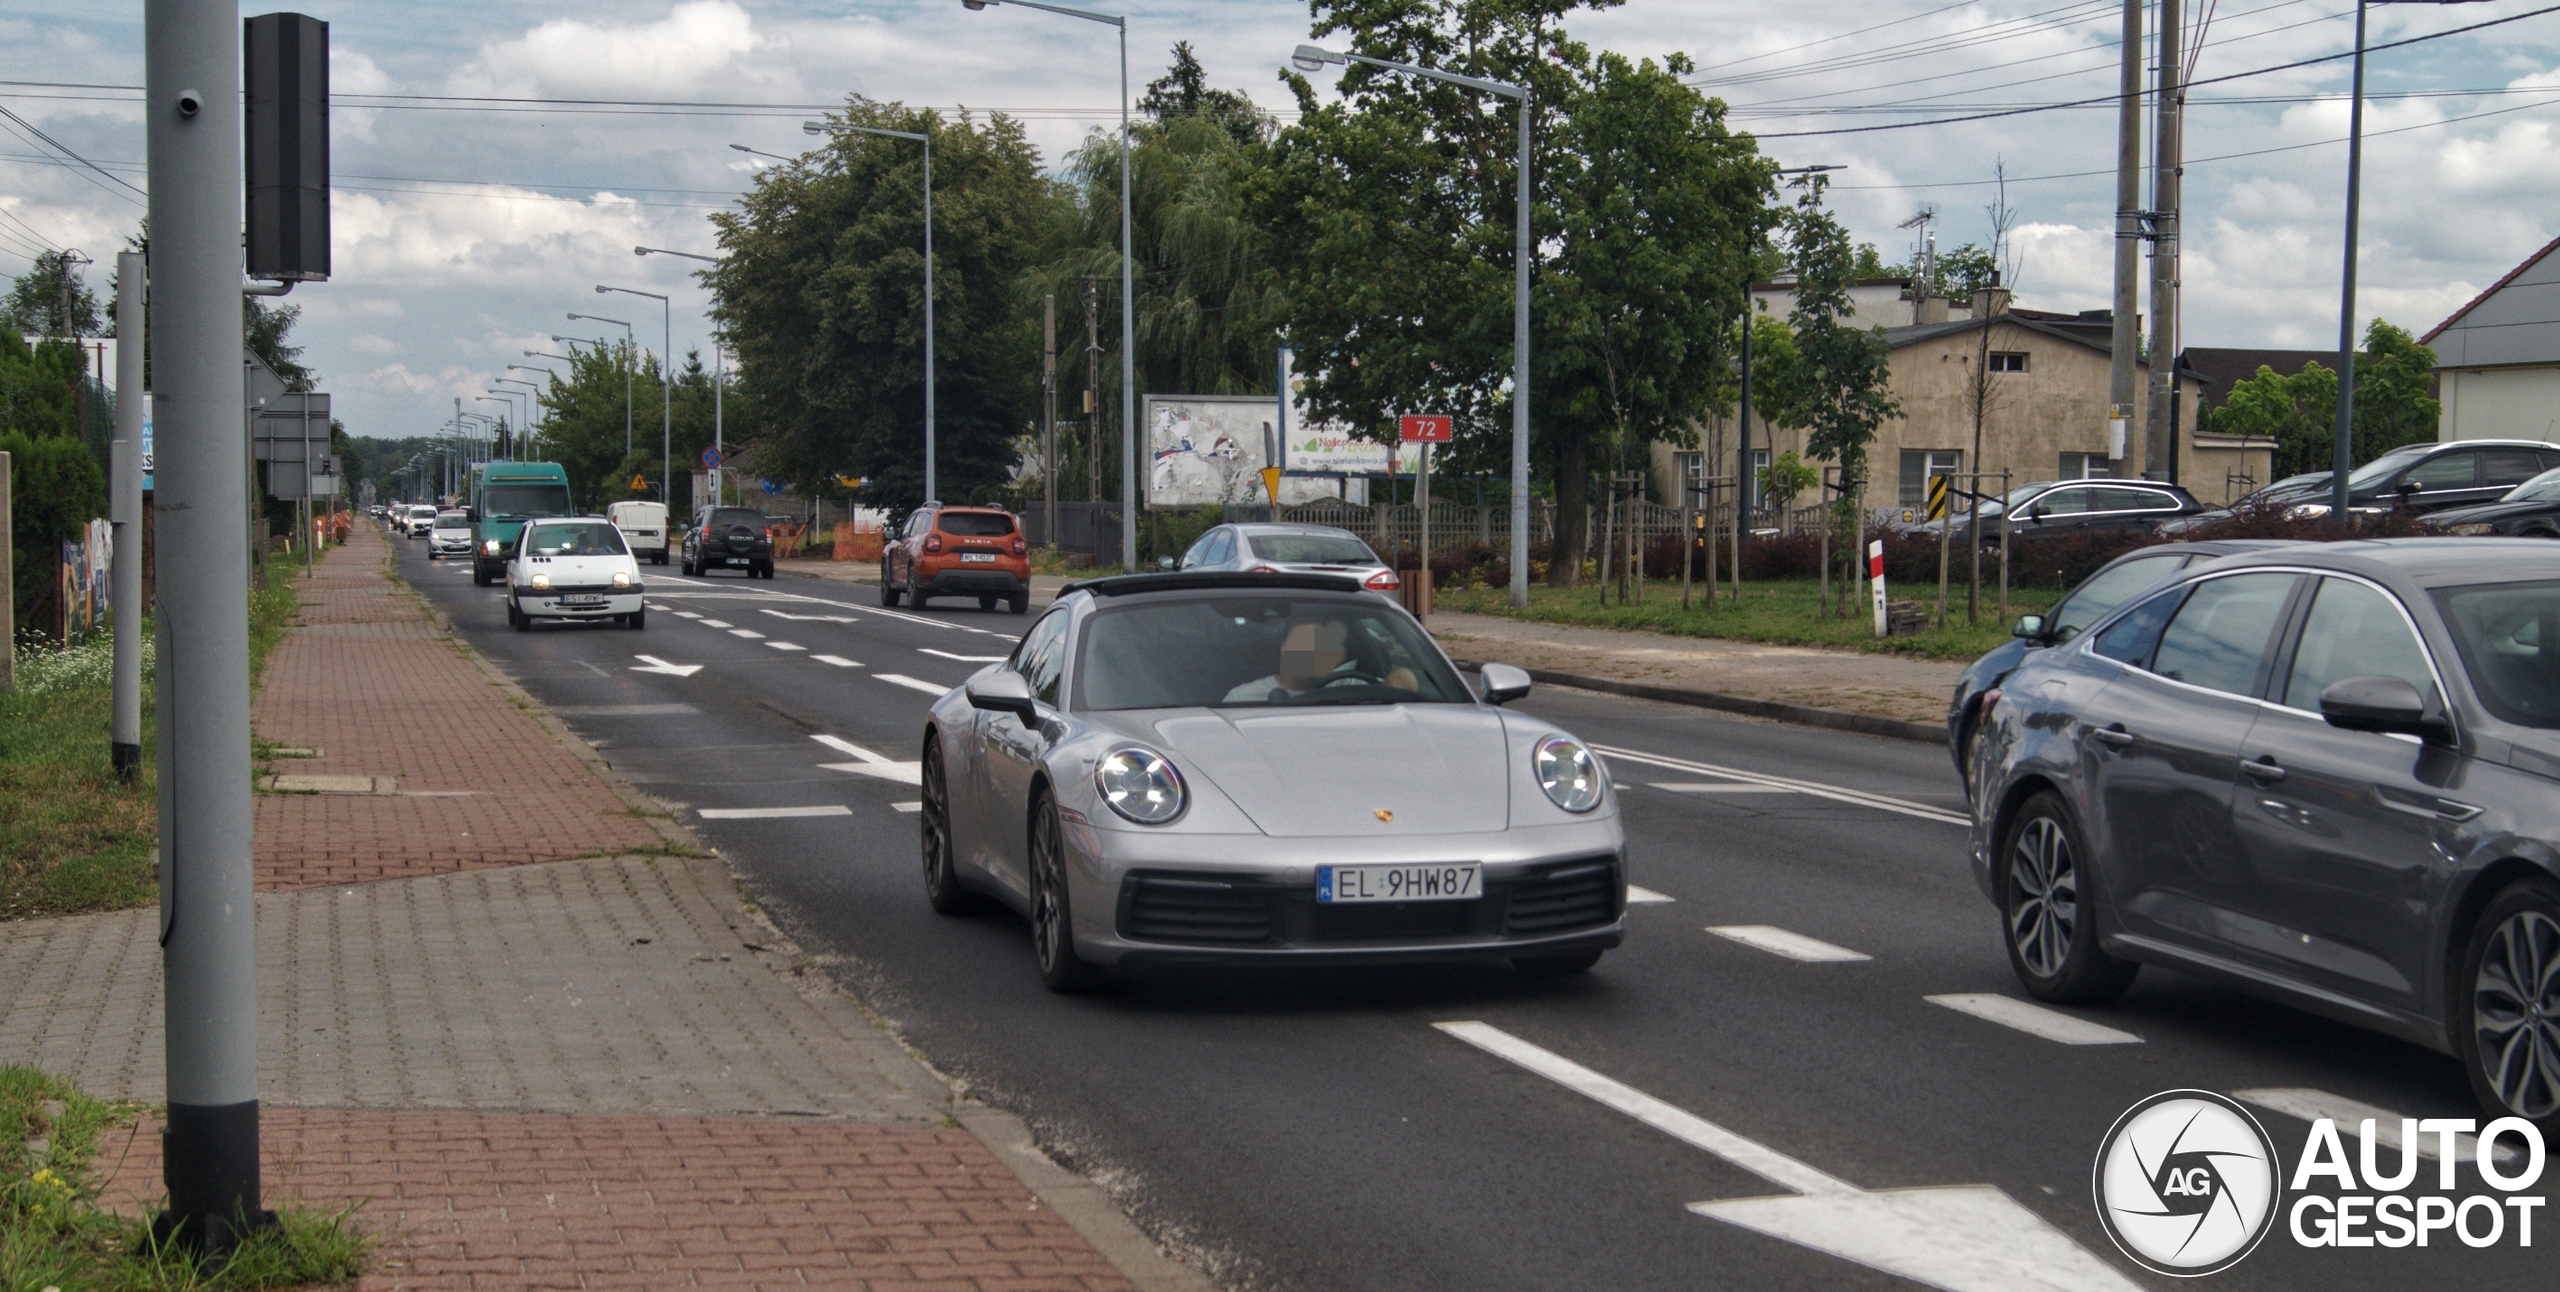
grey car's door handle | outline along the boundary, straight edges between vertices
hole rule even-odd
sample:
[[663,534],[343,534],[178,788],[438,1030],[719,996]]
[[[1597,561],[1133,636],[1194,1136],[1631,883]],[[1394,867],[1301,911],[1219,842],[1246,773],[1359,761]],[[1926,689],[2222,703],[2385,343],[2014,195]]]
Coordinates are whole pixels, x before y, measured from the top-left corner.
[[2275,763],[2271,756],[2265,756],[2255,760],[2244,761],[2241,765],[2242,770],[2261,783],[2273,783],[2283,780],[2286,775],[2285,769]]
[[2135,737],[2120,723],[2092,732],[2093,738],[2103,744],[2116,748],[2123,748],[2133,744]]

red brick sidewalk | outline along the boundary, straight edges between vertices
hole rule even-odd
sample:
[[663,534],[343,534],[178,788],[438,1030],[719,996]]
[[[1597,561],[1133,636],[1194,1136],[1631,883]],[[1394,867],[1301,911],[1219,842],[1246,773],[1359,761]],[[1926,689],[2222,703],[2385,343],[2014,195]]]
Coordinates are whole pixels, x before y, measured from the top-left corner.
[[[359,1222],[384,1238],[364,1290],[542,1288],[807,1288],[1094,1292],[1132,1286],[965,1130],[737,1119],[677,1119],[592,1115],[270,1109],[262,1117],[268,1201],[331,1209],[364,1199]],[[100,1158],[125,1157],[106,1188],[109,1205],[131,1212],[157,1195],[160,1166],[156,1125],[109,1139]]]
[[396,795],[260,795],[255,810],[257,881],[261,889],[312,887],[662,848],[661,834],[445,637],[419,601],[385,574],[386,541],[375,526],[361,525],[299,585],[303,604],[295,626],[270,659],[252,710],[256,732],[273,745],[320,749],[322,758],[277,760],[268,770],[290,774],[395,777]]

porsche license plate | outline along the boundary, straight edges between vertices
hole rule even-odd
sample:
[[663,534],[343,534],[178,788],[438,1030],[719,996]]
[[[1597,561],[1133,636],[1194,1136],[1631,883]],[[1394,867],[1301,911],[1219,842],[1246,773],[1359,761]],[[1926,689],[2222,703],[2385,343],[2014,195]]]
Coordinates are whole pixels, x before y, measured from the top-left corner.
[[996,554],[980,552],[965,552],[960,555],[960,560],[965,563],[991,563],[997,560]]
[[1474,900],[1481,896],[1480,868],[1477,863],[1447,863],[1428,865],[1377,865],[1321,866],[1317,868],[1318,902],[1332,903]]

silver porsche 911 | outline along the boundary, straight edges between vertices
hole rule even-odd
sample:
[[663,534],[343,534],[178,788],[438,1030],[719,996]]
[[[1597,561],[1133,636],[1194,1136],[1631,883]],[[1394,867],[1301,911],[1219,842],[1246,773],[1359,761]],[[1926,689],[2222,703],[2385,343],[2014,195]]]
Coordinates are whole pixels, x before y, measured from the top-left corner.
[[1499,707],[1530,688],[1519,669],[1487,665],[1480,698],[1405,610],[1347,578],[1320,575],[1208,573],[1106,577],[1069,586],[1003,663],[990,665],[934,705],[922,743],[922,863],[932,908],[951,915],[997,900],[1028,917],[1041,977],[1055,990],[1088,988],[1111,966],[1507,960],[1529,974],[1578,974],[1622,940],[1626,890],[1624,837],[1604,765],[1585,745],[1550,724]]

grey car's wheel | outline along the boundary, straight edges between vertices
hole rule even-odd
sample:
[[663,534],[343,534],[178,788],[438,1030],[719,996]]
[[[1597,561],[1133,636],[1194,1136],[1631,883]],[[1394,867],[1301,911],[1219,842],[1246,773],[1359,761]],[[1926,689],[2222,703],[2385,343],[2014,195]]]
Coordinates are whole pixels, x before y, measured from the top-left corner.
[[1534,977],[1566,977],[1581,974],[1593,968],[1602,958],[1603,950],[1595,948],[1578,952],[1545,956],[1515,958],[1511,963],[1519,972]]
[[968,914],[983,908],[983,899],[962,887],[957,876],[951,836],[947,780],[937,740],[929,736],[921,767],[920,846],[924,881],[929,906],[943,916]]
[[2077,830],[2058,796],[2048,791],[2030,797],[2013,818],[2000,855],[2004,939],[2015,973],[2031,995],[2048,1002],[2092,1004],[2114,1000],[2130,987],[2140,966],[2105,955],[2096,942],[2096,906],[2090,899],[2083,851]]
[[1075,950],[1071,898],[1064,870],[1063,843],[1055,801],[1044,791],[1032,809],[1030,835],[1031,919],[1035,956],[1043,983],[1052,991],[1067,993],[1088,991],[1101,984],[1102,970],[1080,958]]
[[2461,981],[2469,985],[2457,1021],[2463,1060],[2478,1100],[2491,1116],[2520,1116],[2536,1123],[2547,1138],[2560,1133],[2560,883],[2538,877],[2513,884],[2491,901],[2475,925]]

